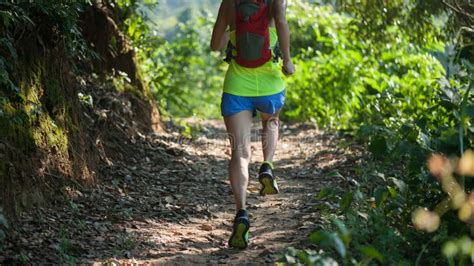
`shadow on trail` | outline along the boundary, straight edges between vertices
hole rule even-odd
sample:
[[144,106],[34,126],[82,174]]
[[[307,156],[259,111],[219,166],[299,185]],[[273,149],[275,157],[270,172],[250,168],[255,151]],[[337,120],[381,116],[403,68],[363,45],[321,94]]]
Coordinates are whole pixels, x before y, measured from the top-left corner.
[[327,178],[324,173],[337,169],[350,167],[351,160],[346,160],[344,152],[336,147],[338,139],[331,135],[322,133],[307,125],[289,125],[283,128],[275,163],[282,192],[277,195],[262,197],[258,195],[259,186],[256,176],[261,157],[260,142],[255,139],[250,175],[248,206],[252,221],[251,244],[247,250],[241,251],[229,249],[227,243],[235,210],[227,176],[227,170],[229,154],[226,134],[222,123],[203,123],[205,133],[192,140],[182,138],[178,133],[144,136],[140,136],[121,146],[121,155],[114,154],[101,170],[102,182],[93,188],[84,189],[70,188],[67,203],[40,209],[23,216],[20,225],[22,229],[21,236],[10,241],[7,248],[28,254],[30,261],[40,263],[76,262],[83,263],[134,260],[140,262],[182,264],[223,263],[240,263],[259,264],[274,263],[278,256],[290,246],[298,245],[317,224],[318,213],[312,208],[315,204],[314,194],[323,186],[338,183]]

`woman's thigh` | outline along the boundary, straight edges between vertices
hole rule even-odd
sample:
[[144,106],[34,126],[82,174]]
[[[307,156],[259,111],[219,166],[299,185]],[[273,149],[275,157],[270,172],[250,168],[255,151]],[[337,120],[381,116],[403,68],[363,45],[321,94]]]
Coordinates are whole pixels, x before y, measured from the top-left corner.
[[251,132],[252,118],[252,111],[245,110],[230,116],[224,117],[224,119],[232,150],[235,151],[242,151],[248,153],[250,149]]
[[259,112],[261,117],[262,122],[263,121],[267,121],[273,119],[278,119],[279,117],[280,110],[276,111],[276,113],[272,114],[261,112]]

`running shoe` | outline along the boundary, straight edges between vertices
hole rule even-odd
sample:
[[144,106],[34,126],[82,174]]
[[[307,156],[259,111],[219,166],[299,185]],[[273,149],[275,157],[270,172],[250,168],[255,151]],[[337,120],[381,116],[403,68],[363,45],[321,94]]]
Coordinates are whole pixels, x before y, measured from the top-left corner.
[[250,225],[247,210],[243,209],[240,209],[237,213],[235,220],[234,219],[233,231],[228,243],[229,247],[231,247],[239,249],[243,249],[247,248],[249,241],[249,231]]
[[260,190],[260,194],[263,195],[277,194],[279,191],[277,183],[275,177],[273,173],[273,167],[271,163],[267,161],[263,162],[260,168],[258,176],[259,182],[261,183],[262,187]]

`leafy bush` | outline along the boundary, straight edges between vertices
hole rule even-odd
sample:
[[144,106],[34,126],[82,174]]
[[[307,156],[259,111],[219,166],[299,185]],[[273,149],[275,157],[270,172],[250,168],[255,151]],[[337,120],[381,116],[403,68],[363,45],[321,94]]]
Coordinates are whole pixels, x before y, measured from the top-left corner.
[[[211,53],[207,44],[211,41],[208,32],[212,31],[212,17],[201,18],[197,21],[190,21],[185,24],[180,24],[178,31],[173,40],[165,42],[156,49],[151,56],[148,56],[146,60],[145,72],[149,73],[148,78],[157,97],[161,101],[161,105],[166,112],[178,116],[190,116],[195,115],[203,117],[219,117],[219,101],[223,82],[225,65],[220,55]],[[206,103],[206,108],[202,108],[203,103]]]
[[[315,119],[318,123],[340,129],[355,128],[362,124],[378,124],[391,125],[389,118],[396,114],[410,119],[426,112],[439,88],[436,80],[443,76],[442,68],[433,56],[418,49],[411,44],[407,36],[398,35],[399,29],[393,27],[387,34],[396,36],[391,43],[381,43],[376,40],[359,38],[358,27],[353,23],[356,19],[343,14],[335,13],[331,6],[319,6],[297,1],[292,4],[289,16],[294,38],[292,45],[301,52],[296,58],[298,71],[289,81],[287,107],[284,114],[290,119]],[[316,16],[303,16],[308,12]]]
[[[328,209],[325,203],[317,206],[323,214],[323,228],[309,235],[310,242],[324,248],[324,252],[289,250],[283,261],[296,261],[318,266],[321,260],[333,258],[346,264],[368,264],[376,261],[383,264],[436,264],[447,259],[452,263],[456,255],[462,265],[472,245],[470,238],[465,238],[470,229],[450,210],[447,200],[453,200],[452,188],[440,184],[426,169],[426,162],[430,153],[436,151],[449,155],[462,154],[466,148],[473,145],[472,111],[474,99],[471,93],[474,69],[466,51],[473,44],[455,43],[444,46],[435,38],[440,31],[432,25],[419,25],[427,32],[417,32],[422,42],[402,33],[408,29],[407,23],[391,23],[369,17],[370,22],[364,17],[372,6],[351,6],[352,2],[334,5],[351,14],[334,12],[333,6],[318,6],[295,0],[290,13],[291,29],[297,29],[292,45],[300,48],[300,53],[297,57],[298,71],[290,80],[286,117],[293,119],[312,119],[319,124],[351,131],[359,142],[364,143],[375,161],[370,161],[357,169],[344,190],[323,189],[317,199],[331,202],[337,207]],[[472,182],[461,176],[449,180],[457,180],[460,188],[471,190]],[[405,11],[391,19],[410,21],[410,17],[399,18],[412,11]],[[416,223],[420,212],[424,218],[422,226]],[[376,32],[370,34],[374,27],[381,29],[383,36]],[[420,19],[419,23],[432,23],[431,19]],[[334,179],[342,176],[334,173]],[[303,16],[308,13],[317,15]]]
[[[178,23],[172,39],[166,39],[158,35],[157,30],[147,24],[148,19],[139,17],[128,20],[128,31],[139,51],[139,56],[142,70],[145,74],[145,79],[150,86],[160,104],[162,113],[170,116],[185,117],[189,116],[212,117],[218,117],[220,113],[220,97],[226,65],[223,61],[221,54],[211,53],[209,46],[214,18],[207,10],[199,10],[201,16],[197,17],[190,16],[186,21]],[[205,102],[207,108],[201,108]]]

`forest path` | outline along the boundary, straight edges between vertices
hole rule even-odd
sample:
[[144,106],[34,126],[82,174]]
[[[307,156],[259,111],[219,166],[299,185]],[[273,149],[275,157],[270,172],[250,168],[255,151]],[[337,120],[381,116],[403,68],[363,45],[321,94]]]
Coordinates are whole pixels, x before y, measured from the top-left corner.
[[283,125],[274,163],[281,193],[269,196],[258,196],[259,185],[256,175],[262,156],[259,134],[260,124],[255,120],[252,132],[252,155],[248,196],[248,209],[250,213],[251,224],[249,249],[241,251],[227,248],[227,242],[231,232],[235,209],[227,175],[227,168],[230,151],[223,121],[190,122],[200,130],[199,136],[192,140],[182,137],[177,133],[163,133],[146,136],[140,135],[122,146],[125,155],[102,169],[106,177],[102,183],[92,188],[75,189],[67,188],[69,203],[37,209],[22,216],[20,221],[21,231],[7,242],[6,253],[0,256],[0,262],[21,259],[35,263],[56,263],[60,262],[95,263],[179,264],[273,264],[288,247],[297,245],[306,239],[309,232],[317,226],[319,213],[313,208],[316,203],[314,196],[323,186],[338,185],[339,180],[331,180],[326,173],[348,167],[355,163],[345,148],[338,148],[341,139],[317,130],[313,126],[300,124]]

